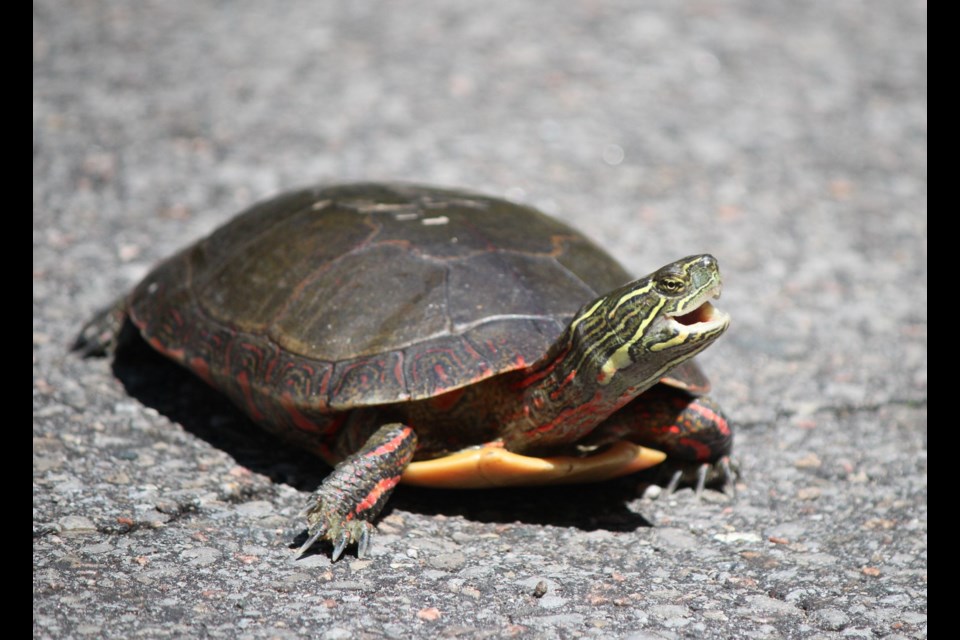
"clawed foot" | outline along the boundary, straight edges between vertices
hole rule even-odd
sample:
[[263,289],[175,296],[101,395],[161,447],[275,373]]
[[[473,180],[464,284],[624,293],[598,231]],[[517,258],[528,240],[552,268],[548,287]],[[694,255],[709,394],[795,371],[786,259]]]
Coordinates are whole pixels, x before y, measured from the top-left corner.
[[688,486],[692,487],[698,499],[702,497],[704,490],[708,487],[717,487],[720,492],[736,498],[736,489],[735,482],[740,473],[737,466],[727,455],[712,463],[692,463],[671,465],[667,462],[660,471],[659,479],[663,485],[663,494],[670,495],[676,492],[679,488]]
[[374,527],[372,523],[364,520],[350,519],[338,513],[333,509],[325,509],[322,497],[319,492],[311,498],[311,503],[304,511],[302,515],[306,516],[308,524],[308,538],[298,551],[297,558],[299,558],[319,540],[324,539],[330,542],[333,546],[331,561],[336,562],[350,544],[357,544],[357,558],[364,558],[368,551]]

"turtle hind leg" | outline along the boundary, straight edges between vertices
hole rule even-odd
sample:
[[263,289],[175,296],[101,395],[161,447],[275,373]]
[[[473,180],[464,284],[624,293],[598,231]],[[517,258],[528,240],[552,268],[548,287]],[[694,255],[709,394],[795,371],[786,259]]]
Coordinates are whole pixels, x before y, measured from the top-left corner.
[[332,561],[336,561],[349,544],[358,544],[357,555],[361,558],[366,555],[373,529],[373,520],[379,515],[400,479],[402,472],[413,458],[417,442],[417,436],[411,427],[397,422],[381,426],[359,450],[340,462],[312,496],[304,512],[308,525],[308,539],[299,550],[298,557],[307,551],[317,540],[324,539],[333,544]]
[[699,496],[707,486],[719,486],[725,494],[733,486],[738,474],[736,467],[730,460],[733,438],[732,430],[727,419],[716,403],[707,397],[697,397],[675,388],[664,385],[657,385],[616,413],[591,437],[597,441],[608,442],[620,439],[662,451],[667,454],[667,460],[649,471],[650,476],[656,483],[665,486],[665,493],[670,494],[681,486],[692,486]]
[[101,310],[86,323],[73,342],[71,349],[82,357],[101,356],[113,353],[120,341],[120,337],[127,318],[127,303],[125,297],[121,297],[111,305]]
[[641,444],[664,450],[668,456],[667,461],[656,471],[659,482],[665,486],[665,492],[668,496],[682,486],[691,486],[699,498],[707,486],[717,487],[724,493],[735,493],[735,481],[739,474],[736,466],[730,459],[733,440],[732,430],[727,419],[716,403],[707,397],[691,397],[680,391],[671,389],[665,391],[660,398],[655,394],[651,400],[650,411],[657,426],[645,431]]

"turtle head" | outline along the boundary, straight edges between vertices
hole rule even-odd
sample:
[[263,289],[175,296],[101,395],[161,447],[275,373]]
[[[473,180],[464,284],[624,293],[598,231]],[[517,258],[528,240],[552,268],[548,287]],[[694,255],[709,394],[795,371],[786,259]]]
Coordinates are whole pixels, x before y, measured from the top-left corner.
[[708,346],[724,332],[730,318],[709,302],[720,295],[721,279],[716,259],[708,255],[691,256],[667,265],[646,277],[627,284],[581,307],[550,354],[530,370],[524,371],[517,386],[524,389],[522,410],[504,419],[500,434],[510,451],[543,451],[577,442],[609,416],[658,382],[670,371]]
[[697,255],[684,258],[665,266],[646,277],[632,282],[606,295],[583,308],[570,325],[575,352],[581,354],[581,362],[596,371],[596,380],[601,385],[612,385],[638,393],[656,383],[666,372],[706,348],[725,331],[729,323],[729,316],[714,306],[710,300],[720,297],[721,277],[716,259],[709,255]]

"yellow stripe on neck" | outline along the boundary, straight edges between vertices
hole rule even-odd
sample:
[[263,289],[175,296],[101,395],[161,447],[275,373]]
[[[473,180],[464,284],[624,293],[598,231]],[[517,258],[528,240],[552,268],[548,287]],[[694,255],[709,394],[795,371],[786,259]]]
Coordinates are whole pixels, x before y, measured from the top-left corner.
[[632,363],[629,353],[630,348],[635,344],[642,339],[648,326],[657,316],[660,310],[666,303],[666,299],[661,299],[656,307],[650,310],[647,316],[638,328],[634,333],[630,340],[621,345],[607,360],[601,367],[601,375],[598,379],[598,384],[606,384],[610,381],[617,371],[628,366]]

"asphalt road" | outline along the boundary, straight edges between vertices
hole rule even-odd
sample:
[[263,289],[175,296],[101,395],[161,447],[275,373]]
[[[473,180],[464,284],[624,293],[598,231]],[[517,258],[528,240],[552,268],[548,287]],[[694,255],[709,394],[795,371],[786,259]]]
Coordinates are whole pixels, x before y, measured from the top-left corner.
[[[924,638],[927,634],[927,530],[926,2],[710,2],[383,2],[57,2],[37,0],[34,5],[33,428],[33,636],[37,638],[408,638],[412,637],[629,638]],[[711,491],[699,502],[688,489],[656,499],[634,479],[560,490],[453,492],[400,489],[380,524],[369,558],[293,557],[305,527],[296,514],[326,471],[322,464],[261,434],[205,385],[141,348],[116,360],[74,358],[67,349],[86,317],[129,289],[151,266],[262,197],[316,182],[399,180],[469,188],[536,206],[585,231],[638,276],[682,256],[708,251],[719,258],[726,284],[720,304],[734,318],[729,332],[701,358],[737,431],[735,453],[742,470],[736,500]]]

